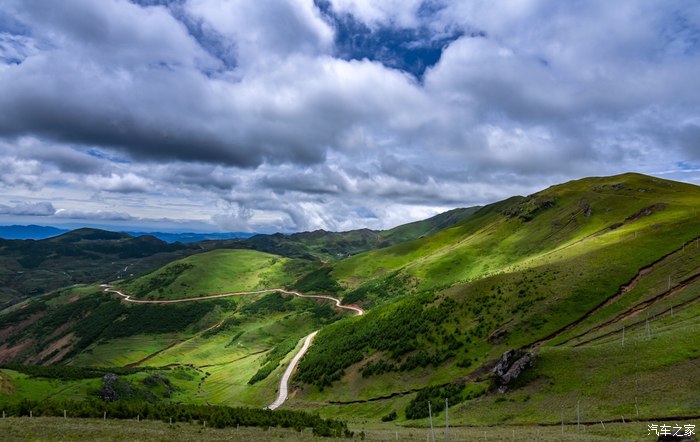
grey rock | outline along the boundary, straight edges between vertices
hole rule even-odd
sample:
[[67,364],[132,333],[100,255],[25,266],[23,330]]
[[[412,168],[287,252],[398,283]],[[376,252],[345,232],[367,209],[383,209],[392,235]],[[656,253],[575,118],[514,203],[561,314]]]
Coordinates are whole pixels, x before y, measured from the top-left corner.
[[499,393],[504,393],[512,382],[518,378],[526,369],[532,366],[534,356],[530,353],[525,353],[521,351],[513,350],[507,350],[502,356],[500,361],[493,369],[495,384]]

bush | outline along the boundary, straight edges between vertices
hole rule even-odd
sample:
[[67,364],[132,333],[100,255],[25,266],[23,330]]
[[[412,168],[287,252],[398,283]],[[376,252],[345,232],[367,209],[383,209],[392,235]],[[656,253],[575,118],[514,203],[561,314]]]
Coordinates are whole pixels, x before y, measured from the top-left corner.
[[396,420],[397,416],[397,415],[396,411],[392,411],[392,412],[387,415],[386,415],[381,418],[382,422],[387,422]]

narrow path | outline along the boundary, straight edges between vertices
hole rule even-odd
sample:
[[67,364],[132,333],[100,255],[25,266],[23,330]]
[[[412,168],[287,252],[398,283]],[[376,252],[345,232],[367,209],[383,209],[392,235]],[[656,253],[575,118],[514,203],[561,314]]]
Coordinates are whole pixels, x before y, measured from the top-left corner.
[[[116,294],[121,297],[124,302],[147,304],[171,304],[176,303],[200,301],[220,298],[277,292],[289,295],[297,296],[303,298],[329,300],[335,303],[336,308],[348,310],[355,312],[358,316],[366,313],[362,308],[350,305],[342,305],[340,299],[334,297],[323,295],[305,295],[295,291],[290,291],[279,288],[257,290],[218,294],[198,297],[186,298],[170,300],[145,300],[133,299],[128,295],[118,290],[113,289],[109,284],[101,284],[105,292]],[[288,396],[288,384],[292,374],[298,363],[308,350],[314,338],[318,332],[317,330],[306,336],[302,347],[299,351],[293,358],[284,373],[280,383],[277,399],[266,408],[272,410],[281,406],[286,400]]]

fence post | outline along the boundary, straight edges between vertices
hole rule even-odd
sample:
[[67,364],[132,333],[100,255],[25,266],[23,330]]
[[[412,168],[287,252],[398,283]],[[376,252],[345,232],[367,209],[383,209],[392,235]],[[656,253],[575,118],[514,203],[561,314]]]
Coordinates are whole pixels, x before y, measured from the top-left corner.
[[580,432],[580,401],[577,401],[577,428]]
[[67,417],[67,412],[64,408],[64,411],[63,416],[65,420]]
[[435,437],[432,419],[431,404],[430,400],[428,400],[429,417],[430,421],[431,432],[432,442],[435,442]]
[[449,429],[449,415],[448,417],[449,409],[448,398],[446,398],[445,401],[445,413],[446,433],[445,438],[446,442],[449,442],[450,438]]

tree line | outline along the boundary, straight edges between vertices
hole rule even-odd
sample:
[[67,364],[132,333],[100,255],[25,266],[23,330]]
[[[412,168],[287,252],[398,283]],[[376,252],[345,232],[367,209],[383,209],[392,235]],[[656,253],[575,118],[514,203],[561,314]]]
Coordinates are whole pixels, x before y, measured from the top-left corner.
[[169,422],[201,423],[216,428],[242,426],[267,428],[272,427],[293,428],[299,431],[310,427],[314,435],[326,437],[352,437],[353,433],[349,431],[345,422],[332,419],[324,419],[317,415],[303,411],[283,410],[267,410],[244,407],[235,407],[166,403],[162,402],[152,403],[137,401],[128,401],[106,402],[98,400],[79,401],[46,399],[41,401],[25,399],[10,401],[0,401],[0,407],[7,416],[54,416],[61,417],[65,415],[72,418],[92,418],[131,419],[141,418]]

